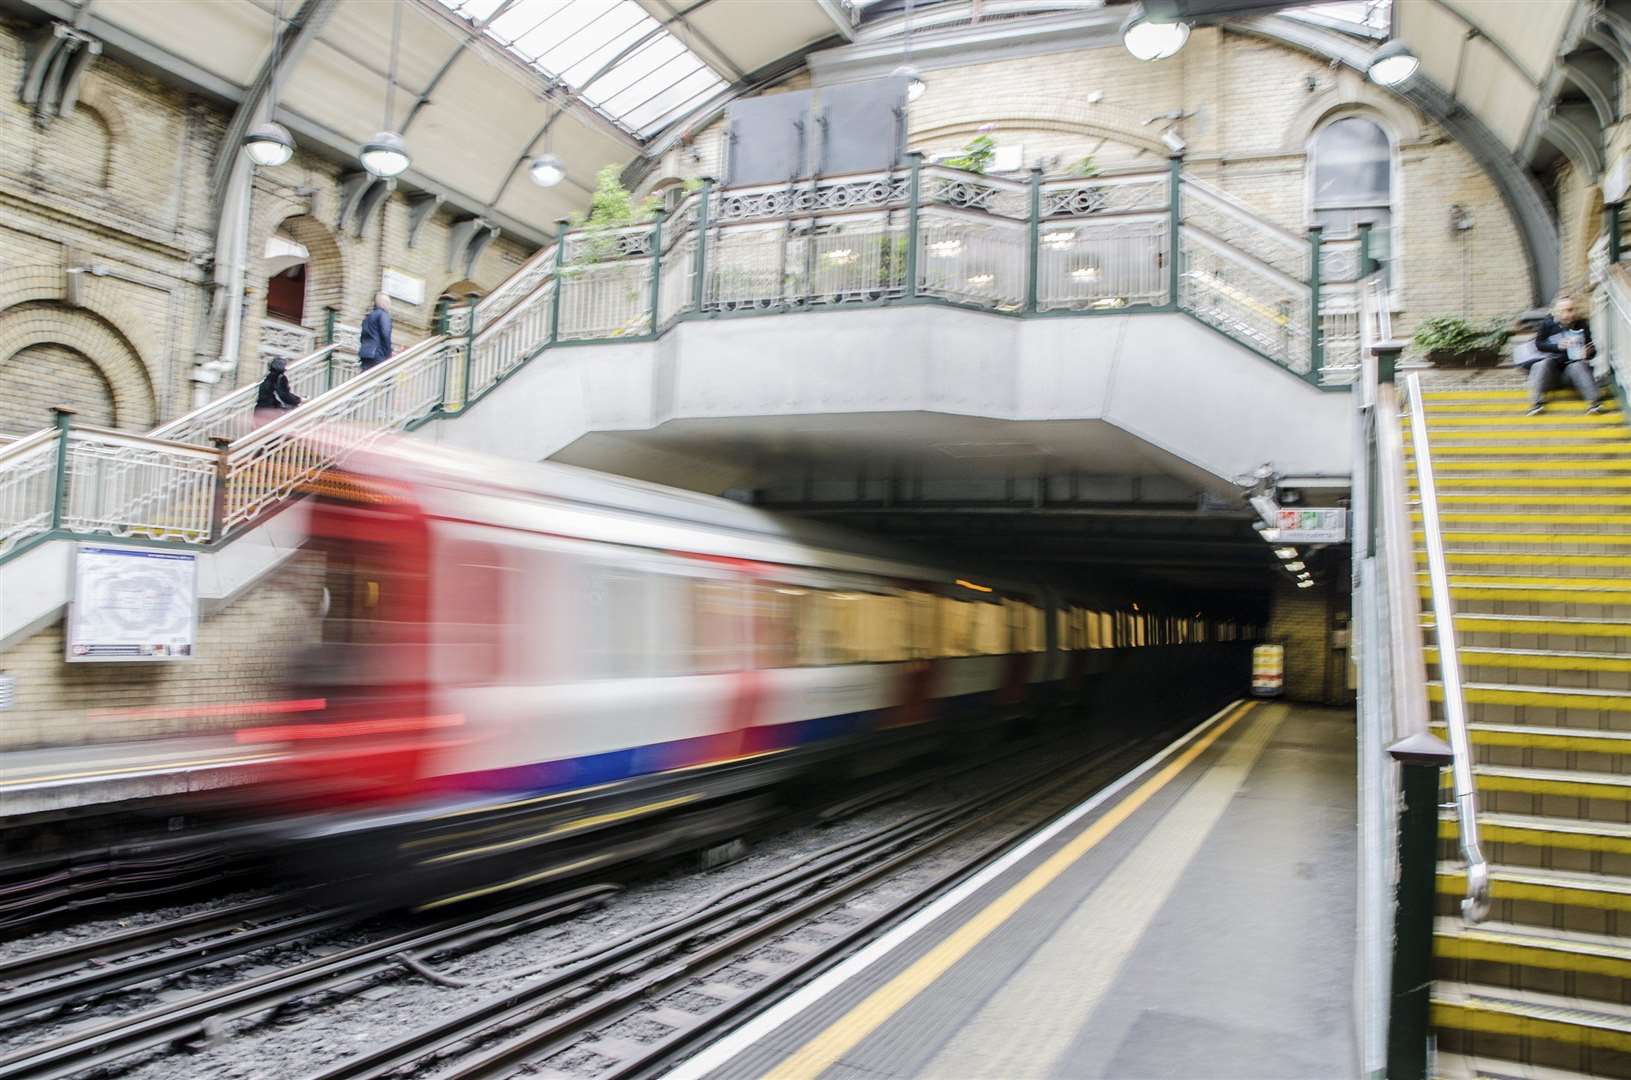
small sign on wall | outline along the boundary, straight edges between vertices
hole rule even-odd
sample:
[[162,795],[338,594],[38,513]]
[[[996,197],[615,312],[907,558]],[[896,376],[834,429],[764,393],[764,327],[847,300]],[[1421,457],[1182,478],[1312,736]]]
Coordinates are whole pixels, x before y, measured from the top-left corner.
[[1284,544],[1311,543],[1341,543],[1347,541],[1347,521],[1345,508],[1283,508],[1278,511],[1275,523],[1278,533],[1277,542]]
[[73,575],[73,592],[68,615],[65,659],[69,662],[129,662],[189,660],[195,655],[197,620],[196,557],[193,553],[83,544],[76,551]]
[[386,269],[383,273],[382,290],[391,297],[416,306],[424,303],[425,291],[425,279],[413,277],[393,269]]

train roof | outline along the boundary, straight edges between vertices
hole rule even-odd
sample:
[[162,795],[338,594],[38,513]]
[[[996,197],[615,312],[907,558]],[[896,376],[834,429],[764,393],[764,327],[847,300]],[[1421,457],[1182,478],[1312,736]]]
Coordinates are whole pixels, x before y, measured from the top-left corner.
[[[950,583],[973,572],[927,561],[883,540],[712,496],[566,464],[517,462],[412,439],[399,438],[379,443],[353,462],[351,467],[393,475],[405,473],[411,482],[445,489],[453,494],[520,495],[587,511],[622,518],[658,519],[677,530],[665,546],[692,547],[679,538],[697,540],[701,532],[729,534],[736,541],[713,553],[899,578]],[[635,534],[609,535],[583,518],[597,538],[651,547],[657,539],[646,528]],[[992,583],[1003,592],[1039,594],[1037,583],[1003,580]]]

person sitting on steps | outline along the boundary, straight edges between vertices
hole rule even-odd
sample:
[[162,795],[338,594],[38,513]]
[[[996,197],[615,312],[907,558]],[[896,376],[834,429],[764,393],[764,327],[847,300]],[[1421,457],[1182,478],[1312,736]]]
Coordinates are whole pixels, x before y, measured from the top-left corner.
[[1528,384],[1530,401],[1529,416],[1543,413],[1546,392],[1560,385],[1565,375],[1587,404],[1587,413],[1594,414],[1603,411],[1596,380],[1589,360],[1596,354],[1588,321],[1579,316],[1572,297],[1561,293],[1554,302],[1552,313],[1540,323],[1534,342],[1538,357],[1529,364]]

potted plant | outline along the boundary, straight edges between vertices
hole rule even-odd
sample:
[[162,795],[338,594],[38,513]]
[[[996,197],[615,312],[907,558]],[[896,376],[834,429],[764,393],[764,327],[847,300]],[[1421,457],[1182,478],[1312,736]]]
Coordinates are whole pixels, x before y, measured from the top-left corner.
[[963,146],[961,154],[944,160],[943,164],[948,167],[983,175],[995,157],[996,145],[991,136],[983,133],[978,135]]
[[1509,334],[1510,320],[1504,316],[1484,321],[1474,321],[1454,316],[1439,316],[1422,321],[1413,335],[1412,344],[1434,365],[1457,363],[1465,367],[1494,366],[1500,362],[1501,352]]

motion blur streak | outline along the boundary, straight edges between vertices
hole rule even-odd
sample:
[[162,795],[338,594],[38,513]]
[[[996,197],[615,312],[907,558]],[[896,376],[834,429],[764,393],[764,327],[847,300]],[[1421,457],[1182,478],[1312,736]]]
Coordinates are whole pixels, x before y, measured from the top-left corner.
[[329,703],[323,698],[216,704],[183,708],[160,707],[136,710],[110,709],[92,710],[86,713],[89,720],[127,721],[165,719],[191,719],[285,714],[323,711]]
[[[275,742],[385,734],[412,733],[462,726],[465,722],[465,716],[458,714],[444,716],[348,721],[318,724],[284,725],[244,729],[235,733],[236,740],[241,743]],[[318,708],[324,707],[320,701]]]

